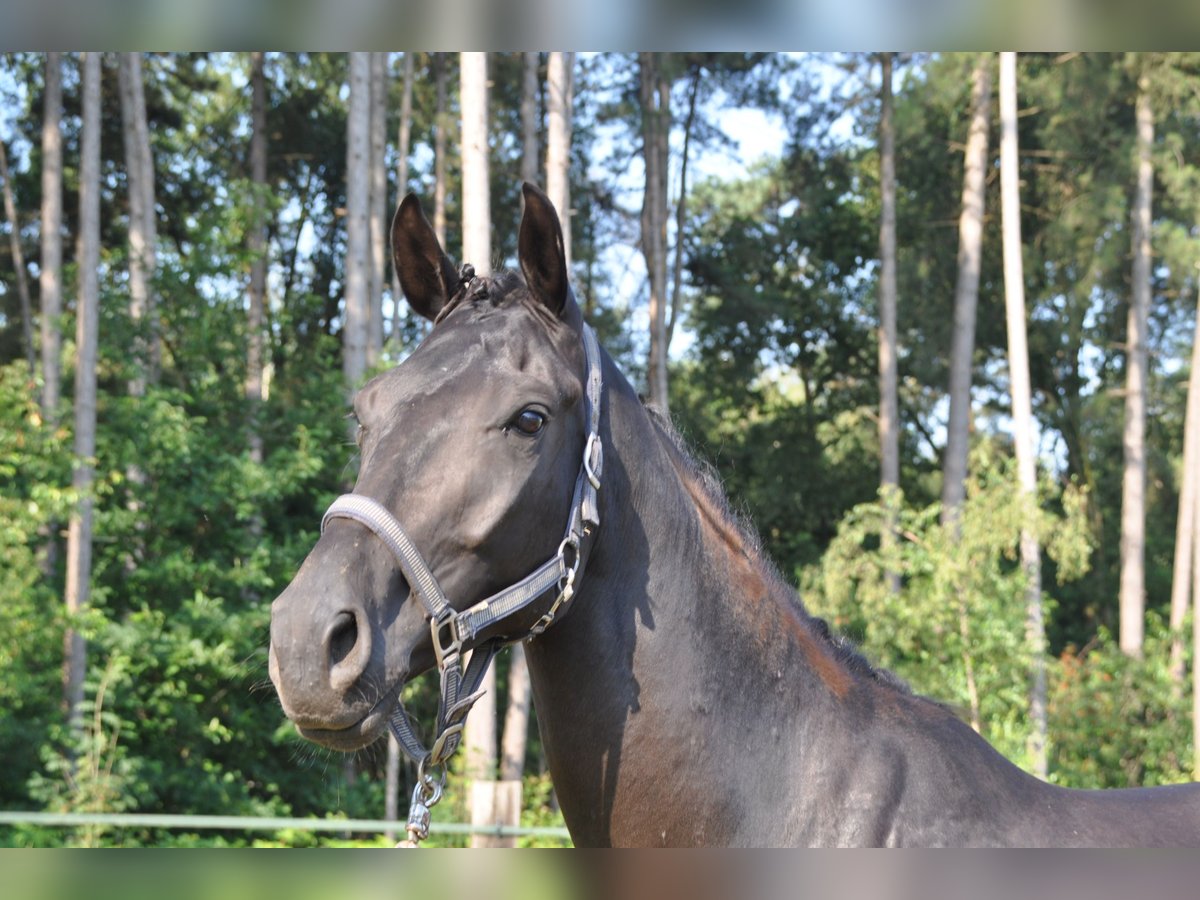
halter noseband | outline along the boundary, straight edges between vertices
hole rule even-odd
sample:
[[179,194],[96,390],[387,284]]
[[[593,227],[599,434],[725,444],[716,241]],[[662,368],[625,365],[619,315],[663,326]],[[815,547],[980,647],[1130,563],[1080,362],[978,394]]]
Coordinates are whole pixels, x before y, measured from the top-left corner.
[[[599,433],[602,381],[599,347],[594,331],[584,323],[582,333],[586,362],[585,397],[588,428],[565,535],[555,555],[520,581],[459,612],[452,607],[428,565],[395,516],[381,504],[365,495],[350,493],[338,497],[322,516],[321,531],[335,518],[349,518],[369,528],[393,552],[412,593],[419,597],[428,612],[441,686],[435,738],[429,750],[423,746],[399,697],[388,724],[402,750],[418,765],[418,780],[410,808],[408,831],[414,842],[428,836],[429,808],[440,798],[446,763],[458,748],[468,712],[484,692],[478,688],[494,656],[502,646],[543,633],[575,594],[599,525],[598,493],[602,474],[603,448]],[[462,667],[463,649],[482,633],[526,609],[553,589],[557,592],[547,610],[525,635],[494,637],[473,649],[465,673]],[[441,781],[436,781],[427,770],[442,767]],[[468,285],[473,279],[464,271]]]

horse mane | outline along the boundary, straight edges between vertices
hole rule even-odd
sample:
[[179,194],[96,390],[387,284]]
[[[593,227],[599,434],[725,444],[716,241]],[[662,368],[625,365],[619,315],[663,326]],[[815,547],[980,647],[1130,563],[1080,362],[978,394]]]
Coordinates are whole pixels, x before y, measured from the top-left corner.
[[910,686],[894,673],[872,664],[848,637],[835,633],[825,619],[811,614],[805,606],[797,590],[790,585],[764,550],[760,535],[747,516],[734,510],[722,485],[718,472],[711,463],[698,457],[666,415],[642,397],[642,405],[656,429],[685,471],[729,529],[741,539],[749,558],[768,582],[780,587],[782,594],[791,598],[801,620],[817,638],[823,642],[835,659],[851,672],[891,687],[905,694],[912,694]]

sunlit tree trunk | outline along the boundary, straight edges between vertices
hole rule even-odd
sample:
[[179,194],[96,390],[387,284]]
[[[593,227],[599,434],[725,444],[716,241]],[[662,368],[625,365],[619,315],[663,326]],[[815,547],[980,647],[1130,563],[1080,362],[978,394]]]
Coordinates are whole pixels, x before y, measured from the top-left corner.
[[1151,197],[1153,186],[1151,151],[1154,135],[1154,125],[1148,90],[1148,79],[1144,74],[1139,80],[1136,104],[1136,189],[1132,214],[1132,290],[1127,320],[1125,415],[1123,440],[1124,462],[1122,489],[1120,564],[1120,615],[1119,646],[1128,655],[1141,657],[1144,630],[1145,584],[1145,437],[1147,358],[1147,323],[1151,286]]
[[[479,275],[489,275],[491,256],[487,89],[487,54],[483,52],[462,52],[460,56],[460,99],[462,123],[462,173],[463,261],[472,264]],[[473,781],[471,800],[473,822],[486,821],[495,800],[494,780],[497,772],[497,719],[495,671],[493,666],[481,685],[486,692],[474,707],[464,732],[466,773]],[[472,838],[472,846],[494,846],[493,840],[477,835]]]
[[43,417],[49,423],[56,422],[60,395],[60,382],[62,275],[62,187],[63,177],[61,123],[62,112],[61,53],[53,51],[46,54],[45,73],[45,100],[42,136],[41,256],[39,277],[42,385],[41,406]]
[[574,54],[569,52],[553,52],[549,54],[547,77],[547,134],[546,179],[547,194],[557,210],[562,223],[565,257],[569,271],[571,261],[571,222],[569,178],[573,107],[573,72]]
[[247,346],[247,373],[245,389],[250,421],[249,434],[250,458],[260,464],[263,458],[262,436],[259,429],[258,414],[263,397],[264,341],[263,327],[266,297],[267,251],[267,226],[264,200],[267,190],[267,157],[266,94],[263,51],[251,53],[251,88],[252,94],[250,158],[251,179],[255,191],[247,242],[251,258],[248,289]]
[[1173,679],[1181,685],[1184,679],[1185,667],[1182,629],[1189,605],[1189,597],[1194,567],[1200,567],[1200,557],[1194,554],[1195,533],[1199,531],[1197,519],[1200,514],[1200,415],[1200,282],[1197,286],[1197,304],[1185,418],[1181,486],[1178,511],[1171,594],[1170,623],[1172,633],[1171,672]]
[[350,52],[350,90],[347,126],[347,163],[345,283],[345,308],[343,320],[343,373],[347,388],[352,391],[361,383],[367,367],[367,355],[370,281],[368,271],[370,260],[370,121],[371,117],[370,54],[366,52]]
[[705,67],[697,64],[693,71],[689,91],[688,106],[683,125],[683,144],[680,166],[679,188],[675,211],[675,235],[671,290],[668,302],[668,317],[666,333],[668,346],[672,340],[681,302],[688,188],[688,170],[700,87]]
[[20,229],[13,192],[11,186],[11,180],[4,143],[0,140],[0,180],[3,184],[3,199],[6,217],[10,224],[10,246],[16,277],[17,288],[22,320],[23,345],[28,365],[29,378],[32,383],[36,379],[37,365],[33,336],[32,317],[32,306],[24,257],[20,242]]
[[368,229],[370,250],[368,275],[369,295],[366,361],[368,368],[379,364],[383,345],[383,286],[385,282],[386,263],[387,209],[386,138],[387,92],[386,86],[387,52],[371,52],[370,56],[369,191]]
[[879,373],[881,394],[879,428],[881,448],[881,483],[884,488],[899,486],[898,374],[897,370],[896,203],[894,134],[892,90],[892,53],[882,53],[881,107],[879,130],[880,152],[881,204],[880,246],[881,271],[879,289],[880,318],[879,333]]
[[670,85],[662,74],[660,53],[642,52],[639,56],[639,91],[641,106],[645,177],[641,223],[641,248],[646,262],[650,292],[649,309],[650,341],[647,378],[650,402],[665,413],[669,410],[667,364],[669,349],[667,345],[667,278],[666,239],[667,213],[667,171],[671,122]]
[[447,90],[445,54],[438,52],[434,54],[435,100],[434,195],[434,214],[432,224],[440,245],[446,247],[446,195],[447,191],[446,156],[447,135],[450,129],[450,119],[447,109]]
[[[958,271],[955,295],[954,324],[950,364],[947,440],[943,470],[942,523],[958,531],[958,521],[965,495],[968,464],[971,411],[971,383],[981,259],[985,185],[988,162],[988,140],[991,94],[991,53],[981,53],[973,73],[971,117],[965,151],[962,202],[959,224]],[[959,630],[963,645],[962,653],[972,727],[978,732],[983,728],[972,646],[970,612],[964,592],[959,592]]]
[[540,56],[539,52],[523,52],[523,79],[520,109],[522,128],[521,176],[523,181],[537,184],[539,180],[540,159],[539,154],[539,74]]
[[1045,779],[1047,771],[1047,748],[1045,651],[1046,643],[1041,593],[1040,552],[1036,529],[1037,495],[1034,433],[1026,330],[1020,213],[1018,154],[1016,54],[1004,51],[1000,56],[1001,177],[1003,251],[1010,388],[1012,396],[1013,431],[1020,491],[1023,499],[1024,519],[1020,539],[1020,560],[1026,583],[1026,636],[1032,665],[1030,699],[1031,732],[1029,746],[1031,764],[1035,774]]
[[967,474],[971,409],[971,385],[981,261],[986,173],[988,166],[988,138],[991,98],[991,54],[980,54],[973,75],[971,118],[965,152],[962,206],[959,222],[958,273],[956,282],[953,337],[950,362],[948,426],[943,473],[942,506],[942,522],[955,521],[964,498]]
[[135,369],[127,388],[133,397],[144,396],[147,384],[155,381],[158,365],[156,310],[153,293],[153,282],[156,266],[156,227],[153,162],[146,111],[141,53],[120,53],[118,73],[129,201],[129,252],[130,316],[135,328]]
[[[397,148],[397,204],[408,192],[409,170],[409,159],[411,148],[412,104],[414,69],[414,51],[404,51],[403,57],[402,93]],[[398,274],[393,268],[391,286],[393,305],[393,312],[391,338],[394,354],[399,352],[402,334],[401,324],[403,303]],[[394,748],[390,752],[398,753],[398,749]]]
[[[894,501],[899,489],[899,445],[896,247],[896,190],[892,82],[893,54],[884,52],[880,57],[881,76],[879,136],[881,212],[879,238],[880,256],[878,358],[880,398],[879,423],[881,493],[890,496],[889,504]],[[890,507],[881,539],[885,554],[895,545],[896,511]],[[902,584],[898,572],[888,571],[887,580],[892,593],[899,593]]]
[[79,728],[87,661],[87,643],[78,628],[78,618],[88,606],[92,565],[93,484],[97,413],[96,407],[99,306],[100,225],[99,216],[100,168],[100,55],[95,52],[82,53],[82,119],[79,180],[79,242],[74,419],[74,471],[72,483],[76,498],[68,529],[65,596],[68,624],[64,638],[64,696],[68,725]]

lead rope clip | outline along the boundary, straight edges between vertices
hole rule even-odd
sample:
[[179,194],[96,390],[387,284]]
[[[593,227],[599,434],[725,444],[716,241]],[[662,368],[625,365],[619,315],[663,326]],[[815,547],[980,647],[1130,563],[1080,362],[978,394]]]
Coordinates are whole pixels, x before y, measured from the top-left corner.
[[414,849],[429,836],[431,817],[431,808],[439,802],[442,796],[446,773],[442,770],[440,779],[435,779],[433,775],[424,771],[425,763],[418,765],[418,780],[412,795],[406,825],[407,838],[397,843],[396,848]]

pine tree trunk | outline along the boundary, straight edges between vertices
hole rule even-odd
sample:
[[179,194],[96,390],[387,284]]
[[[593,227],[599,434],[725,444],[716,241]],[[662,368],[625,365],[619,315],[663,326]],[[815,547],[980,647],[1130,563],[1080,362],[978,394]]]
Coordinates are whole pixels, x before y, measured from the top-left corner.
[[565,257],[569,271],[571,260],[571,222],[569,178],[573,107],[573,72],[574,54],[569,52],[553,52],[549,54],[547,78],[547,141],[546,178],[547,194],[557,210],[562,223]]
[[96,446],[98,325],[100,250],[99,246],[100,140],[100,55],[95,52],[82,53],[82,120],[79,183],[79,285],[77,315],[74,415],[75,422],[73,487],[77,497],[69,523],[65,599],[69,622],[64,638],[64,697],[68,724],[73,730],[79,727],[87,660],[87,644],[75,624],[89,602],[91,574],[94,460]]
[[942,522],[954,522],[965,497],[965,485],[967,476],[971,411],[971,383],[980,274],[986,173],[988,166],[988,139],[991,97],[991,55],[983,52],[979,57],[973,75],[971,118],[964,159],[962,206],[959,223],[958,273],[955,294],[954,327],[950,362],[948,427],[943,473]]
[[[490,240],[490,200],[487,105],[487,52],[462,52],[460,56],[460,102],[462,122],[462,175],[463,261],[472,264],[479,276],[490,274],[491,247]],[[481,817],[494,806],[497,759],[496,725],[497,719],[495,670],[492,666],[481,685],[486,692],[474,707],[464,732],[465,764],[466,774],[474,783],[471,788],[472,823],[482,824]],[[495,839],[474,835],[471,846],[498,846]]]
[[252,127],[250,147],[251,179],[256,193],[252,211],[253,221],[249,228],[247,242],[251,260],[248,295],[247,340],[247,374],[245,390],[249,416],[249,444],[251,460],[257,464],[263,461],[263,447],[258,418],[259,409],[263,399],[264,339],[263,329],[266,296],[267,252],[267,228],[264,199],[267,191],[267,153],[265,65],[265,55],[261,50],[251,53]]
[[1200,557],[1195,556],[1193,546],[1200,513],[1200,414],[1200,282],[1197,286],[1197,305],[1185,417],[1182,473],[1173,568],[1170,616],[1170,624],[1172,635],[1171,660],[1171,674],[1173,679],[1181,686],[1184,680],[1185,666],[1182,629],[1188,609],[1193,566],[1200,566]]
[[1016,73],[1016,53],[1003,52],[1000,57],[1001,174],[1003,249],[1010,387],[1012,395],[1013,428],[1020,489],[1024,508],[1024,520],[1020,540],[1020,559],[1026,582],[1026,637],[1032,662],[1030,701],[1031,732],[1028,749],[1034,774],[1045,779],[1047,771],[1047,747],[1045,650],[1046,644],[1041,594],[1040,552],[1036,530],[1037,495],[1034,435],[1025,316],[1019,189]]
[[1136,104],[1136,191],[1132,214],[1132,293],[1127,319],[1125,417],[1123,441],[1124,469],[1122,482],[1119,646],[1125,654],[1137,657],[1142,655],[1145,597],[1145,430],[1147,378],[1147,323],[1151,286],[1151,197],[1153,186],[1151,151],[1154,135],[1154,123],[1148,92],[1148,79],[1143,75],[1139,80]]
[[675,232],[674,259],[672,269],[672,285],[668,302],[668,317],[666,333],[668,347],[673,337],[681,299],[688,184],[688,168],[700,85],[705,69],[697,64],[693,72],[689,93],[688,107],[683,126],[684,138],[680,166],[679,192],[675,208]]
[[368,275],[369,295],[366,363],[369,368],[377,366],[382,355],[383,339],[383,288],[387,263],[385,249],[387,241],[387,208],[386,134],[387,96],[386,86],[387,52],[371,52],[370,56],[369,191],[369,244],[370,250]]
[[539,83],[538,79],[540,59],[540,54],[536,52],[524,52],[523,57],[523,81],[520,110],[522,127],[522,142],[521,175],[523,181],[536,184],[539,180],[539,105],[538,101]]
[[879,430],[881,449],[881,485],[885,488],[899,486],[898,376],[897,362],[896,212],[895,161],[892,88],[892,53],[882,53],[881,108],[879,131],[880,148],[881,202],[880,247],[881,271],[879,290],[880,315],[879,338],[880,415]]
[[62,213],[63,173],[61,123],[62,111],[61,54],[55,51],[46,53],[45,76],[45,101],[42,137],[41,255],[39,279],[42,381],[41,407],[44,420],[52,424],[57,421],[61,378],[61,333],[59,320],[62,312]]
[[345,311],[343,323],[343,372],[347,389],[352,391],[360,385],[367,369],[367,356],[370,280],[368,274],[370,254],[370,116],[371,103],[370,80],[370,55],[366,52],[350,52],[350,87],[347,126],[347,161],[345,287]]
[[531,706],[531,686],[528,666],[523,645],[519,643],[512,645],[508,678],[508,700],[504,725],[500,764],[500,779],[519,782],[523,777]]
[[[414,51],[404,51],[403,58],[402,92],[397,150],[397,204],[408,194],[409,166],[409,158],[411,150],[412,104],[414,69]],[[393,268],[391,286],[393,309],[391,340],[393,347],[393,354],[398,355],[400,350],[402,334],[401,323],[403,306],[401,289],[397,272]]]
[[446,208],[447,178],[446,171],[447,135],[451,126],[447,106],[447,94],[445,54],[437,51],[434,55],[435,85],[435,133],[434,164],[435,173],[434,196],[434,215],[432,224],[440,245],[445,248],[447,235]]
[[647,377],[650,402],[664,413],[669,413],[667,362],[669,349],[667,345],[666,246],[667,197],[666,192],[670,126],[669,86],[662,74],[659,54],[651,52],[639,53],[639,86],[641,105],[645,177],[644,196],[641,217],[641,245],[647,268],[650,292],[649,306],[650,342]]
[[144,397],[147,385],[156,379],[158,360],[153,283],[156,266],[156,225],[154,205],[154,178],[144,91],[141,54],[134,52],[120,54],[118,74],[129,199],[129,247],[130,315],[135,331],[134,372],[128,384],[130,396]]
[[3,184],[3,199],[6,216],[10,224],[10,245],[13,263],[15,269],[17,288],[22,320],[23,344],[28,365],[29,379],[31,383],[36,380],[37,364],[33,335],[32,318],[32,306],[24,257],[20,242],[20,230],[4,144],[0,140],[0,180]]

